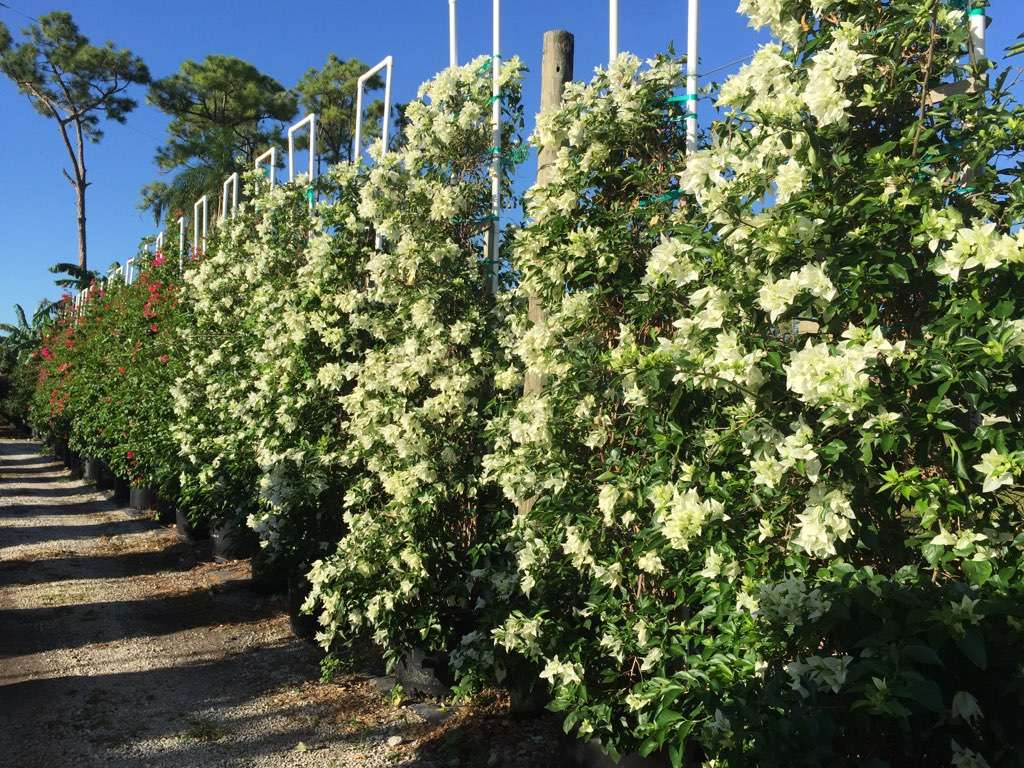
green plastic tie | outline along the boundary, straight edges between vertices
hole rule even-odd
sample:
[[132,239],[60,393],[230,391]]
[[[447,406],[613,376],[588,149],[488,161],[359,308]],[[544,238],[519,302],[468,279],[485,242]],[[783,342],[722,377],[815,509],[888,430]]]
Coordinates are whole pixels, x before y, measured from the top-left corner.
[[986,12],[984,8],[972,8],[969,13],[969,16],[985,16]]
[[668,202],[676,200],[682,197],[682,191],[678,190],[673,190],[662,194],[641,200],[638,207],[644,207],[661,202]]
[[666,99],[667,103],[679,103],[699,100],[699,96],[696,94],[690,94],[688,93],[683,95],[674,95]]
[[977,191],[975,187],[971,186],[966,186],[957,188],[954,193],[959,195],[964,194],[968,194],[973,193]]
[[315,194],[313,186],[308,186],[305,191],[307,199],[310,205],[314,204]]
[[489,58],[483,62],[483,64],[478,67],[478,73],[482,74],[488,71],[492,65],[492,59]]

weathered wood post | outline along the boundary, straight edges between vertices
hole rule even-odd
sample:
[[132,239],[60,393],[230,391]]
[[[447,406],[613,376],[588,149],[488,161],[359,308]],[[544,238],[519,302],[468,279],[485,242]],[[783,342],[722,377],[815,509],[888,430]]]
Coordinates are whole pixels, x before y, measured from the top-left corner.
[[[573,78],[574,44],[574,37],[570,32],[563,30],[550,30],[544,33],[541,74],[541,98],[540,109],[541,113],[556,109],[560,106],[564,87]],[[558,153],[559,145],[543,146],[538,155],[537,185],[543,185],[550,178]],[[528,299],[528,317],[532,324],[544,323],[545,314],[539,297],[531,295]],[[543,377],[531,372],[527,372],[524,383],[524,395],[537,394],[543,389],[544,384]]]

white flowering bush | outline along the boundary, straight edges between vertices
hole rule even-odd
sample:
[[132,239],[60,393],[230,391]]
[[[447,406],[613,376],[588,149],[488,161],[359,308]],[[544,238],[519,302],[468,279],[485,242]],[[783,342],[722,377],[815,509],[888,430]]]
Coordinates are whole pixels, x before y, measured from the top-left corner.
[[1020,391],[1024,378],[1020,154],[1024,115],[996,71],[987,72],[988,91],[966,89],[932,105],[927,94],[941,83],[985,74],[986,62],[964,71],[965,11],[907,0],[743,0],[740,8],[777,37],[722,86],[717,101],[725,111],[705,147],[686,159],[673,93],[681,84],[678,61],[639,62],[624,55],[587,85],[568,85],[562,109],[538,120],[537,142],[563,144],[551,180],[528,195],[533,222],[514,241],[523,294],[536,296],[547,317],[534,325],[518,317],[510,350],[516,366],[498,378],[514,390],[525,373],[544,381],[494,422],[495,449],[485,467],[519,509],[511,533],[518,571],[517,608],[494,634],[499,645],[536,661],[568,728],[617,752],[666,750],[674,765],[843,766],[1015,765],[1021,744],[1022,517],[1019,483],[1024,462]]
[[183,303],[190,315],[183,327],[181,343],[187,357],[185,371],[172,390],[175,416],[174,434],[186,463],[181,475],[181,497],[192,519],[243,526],[259,505],[259,438],[280,391],[271,377],[261,375],[268,362],[264,349],[274,341],[267,334],[284,312],[298,275],[298,268],[313,231],[303,184],[282,186],[265,191],[266,183],[250,176],[246,188],[258,193],[240,206],[234,218],[221,221],[185,273]]
[[[421,88],[419,99],[409,104],[402,150],[376,158],[362,191],[357,213],[372,223],[382,246],[360,264],[362,293],[341,293],[337,310],[345,335],[362,334],[360,355],[347,358],[344,343],[335,359],[322,358],[315,387],[333,396],[325,411],[344,433],[336,458],[349,480],[344,497],[346,532],[331,555],[315,563],[308,577],[314,588],[306,606],[320,615],[324,645],[361,634],[372,636],[392,660],[414,647],[448,655],[454,677],[469,680],[496,673],[489,615],[503,611],[515,580],[501,565],[500,532],[507,528],[509,508],[497,486],[481,478],[481,457],[490,449],[484,431],[494,403],[494,371],[505,367],[498,338],[504,314],[492,294],[482,235],[489,221],[491,144],[489,59],[481,58],[462,68],[449,69]],[[515,58],[502,64],[503,147],[513,147],[521,118],[519,62]]]

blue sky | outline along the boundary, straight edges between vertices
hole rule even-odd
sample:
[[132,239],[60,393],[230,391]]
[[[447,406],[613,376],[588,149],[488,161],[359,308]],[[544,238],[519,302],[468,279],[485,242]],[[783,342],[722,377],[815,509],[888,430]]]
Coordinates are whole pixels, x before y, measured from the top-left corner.
[[[394,96],[398,102],[412,99],[419,84],[447,65],[447,0],[402,0],[322,3],[184,0],[175,3],[115,0],[84,0],[57,6],[38,0],[3,0],[12,10],[0,7],[0,18],[15,32],[28,23],[22,14],[36,16],[58,9],[70,11],[84,33],[95,42],[110,40],[143,56],[155,78],[174,73],[182,61],[217,53],[242,57],[290,88],[308,68],[321,66],[331,51],[342,58],[355,57],[372,64],[389,54],[395,55]],[[7,151],[0,172],[0,322],[12,321],[14,302],[33,308],[42,296],[58,296],[46,267],[56,262],[77,260],[73,192],[60,173],[67,159],[55,125],[38,115],[9,82],[0,77],[0,145]],[[89,147],[88,235],[91,267],[99,268],[132,255],[141,237],[154,233],[152,218],[136,209],[140,188],[157,177],[153,154],[163,137],[166,119],[146,103],[141,89],[135,94],[141,105],[125,126],[108,125],[103,143]],[[575,79],[588,79],[594,67],[606,63],[608,48],[608,0],[504,0],[502,22],[504,55],[519,54],[530,68],[523,92],[528,116],[537,110],[541,43],[544,30],[562,28],[576,34]],[[686,0],[620,0],[620,48],[648,58],[674,44],[677,52],[685,47]],[[735,11],[737,0],[704,0],[702,7],[702,69],[708,71],[750,54],[761,39]],[[459,0],[459,55],[463,61],[490,51],[491,1]],[[1019,0],[991,0],[991,52],[995,55],[1024,30],[1024,4]],[[717,80],[738,67],[733,65],[713,75]]]

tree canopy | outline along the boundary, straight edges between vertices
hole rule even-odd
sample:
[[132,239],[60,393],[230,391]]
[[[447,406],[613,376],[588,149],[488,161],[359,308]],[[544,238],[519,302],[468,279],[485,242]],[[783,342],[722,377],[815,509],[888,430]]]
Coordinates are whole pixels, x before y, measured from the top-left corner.
[[79,267],[87,269],[85,192],[88,185],[85,149],[86,142],[96,143],[103,138],[102,122],[109,119],[123,124],[138,103],[126,93],[132,85],[150,83],[150,73],[142,59],[127,49],[118,49],[109,41],[101,46],[94,45],[82,34],[68,12],[51,12],[23,30],[24,40],[16,45],[7,27],[0,22],[0,71],[13,81],[39,113],[56,121],[70,160],[71,170],[64,169],[64,174],[75,191],[78,217]]
[[153,82],[148,95],[149,102],[172,118],[168,128],[168,141],[157,149],[155,160],[162,172],[179,171],[170,183],[156,182],[143,188],[141,208],[152,210],[158,221],[166,211],[186,208],[197,197],[210,188],[218,188],[224,178],[240,168],[249,168],[256,157],[268,147],[281,141],[281,124],[291,120],[296,114],[298,99],[278,82],[247,62],[232,56],[212,55],[199,62],[186,60],[176,74]]

